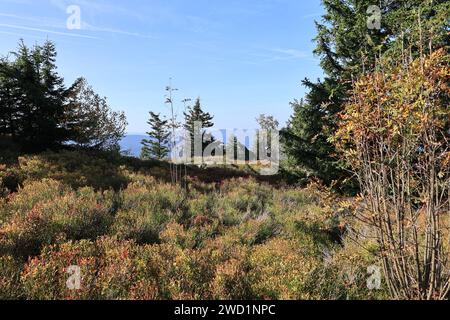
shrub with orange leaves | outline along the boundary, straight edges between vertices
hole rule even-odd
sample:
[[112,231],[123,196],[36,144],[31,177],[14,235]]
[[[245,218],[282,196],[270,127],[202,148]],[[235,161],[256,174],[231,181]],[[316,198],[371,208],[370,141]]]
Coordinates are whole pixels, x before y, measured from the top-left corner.
[[[46,247],[38,257],[30,259],[23,271],[21,279],[24,290],[28,299],[37,300],[61,300],[96,299],[100,296],[96,286],[96,274],[100,263],[99,258],[100,257],[97,246],[93,243],[88,241],[82,241],[77,243],[68,243]],[[80,288],[75,290],[66,284],[70,277],[69,268],[72,266],[77,266],[81,269]]]
[[[262,183],[253,178],[224,180],[220,182],[207,183],[191,178],[188,190],[167,183],[164,177],[164,164],[155,168],[153,163],[142,163],[138,160],[120,159],[119,163],[128,163],[127,167],[104,168],[108,164],[103,160],[87,159],[83,152],[64,152],[23,157],[16,173],[26,178],[15,191],[8,190],[8,196],[0,200],[0,298],[41,299],[282,299],[344,298],[349,291],[352,297],[361,297],[367,291],[355,286],[348,289],[342,281],[334,278],[335,270],[345,266],[337,263],[326,266],[324,256],[326,250],[335,256],[360,256],[353,248],[343,247],[328,234],[341,223],[339,203],[329,191],[316,184],[306,188],[285,187],[281,188]],[[81,273],[81,287],[78,291],[68,288],[67,281],[72,274],[66,272],[70,266],[79,266]],[[336,282],[339,290],[332,289]],[[115,184],[123,180],[126,184]],[[116,175],[109,179],[108,174]]]
[[450,76],[449,55],[447,49],[442,48],[426,56],[422,54],[414,60],[400,64],[381,60],[378,71],[363,77],[355,82],[351,99],[347,104],[335,140],[338,147],[358,177],[366,205],[364,212],[359,212],[359,219],[376,228],[379,245],[378,253],[383,263],[387,284],[393,297],[399,299],[446,299],[450,293],[450,270],[449,251],[443,244],[450,240],[444,231],[449,228],[448,221],[440,218],[448,213],[450,204],[450,168],[449,164],[450,120]]
[[183,193],[181,188],[167,184],[161,184],[156,187],[142,182],[132,182],[121,194],[122,199],[120,207],[115,217],[115,220],[112,228],[114,233],[122,239],[133,239],[142,244],[158,243],[160,233],[170,221],[183,215],[184,207]]
[[0,300],[11,300],[21,299],[25,296],[23,290],[20,280],[20,274],[23,267],[21,263],[17,261],[11,256],[0,256]]
[[308,293],[303,290],[304,284],[313,270],[320,265],[318,260],[306,250],[302,249],[302,244],[296,241],[281,239],[273,239],[263,245],[257,246],[252,253],[251,260],[251,271],[250,275],[252,286],[252,290],[257,298],[264,299],[268,298],[273,299],[289,300],[308,299]]
[[109,199],[102,194],[94,192],[91,188],[84,188],[75,192],[53,180],[44,180],[40,182],[31,182],[9,202],[0,208],[0,212],[8,212],[9,219],[0,226],[0,252],[24,258],[38,254],[43,246],[55,243],[58,238],[62,238],[72,240],[95,239],[99,236],[106,234],[112,221],[112,216],[110,212],[111,204]]

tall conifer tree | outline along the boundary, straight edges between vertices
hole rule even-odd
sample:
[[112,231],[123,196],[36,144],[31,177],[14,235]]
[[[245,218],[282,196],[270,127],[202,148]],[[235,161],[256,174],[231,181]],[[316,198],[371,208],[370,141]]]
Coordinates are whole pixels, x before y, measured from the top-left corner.
[[[192,155],[194,155],[194,144],[193,140],[195,135],[201,135],[203,143],[203,147],[202,152],[206,147],[206,146],[214,141],[214,139],[211,135],[207,135],[206,130],[204,129],[210,128],[214,126],[213,120],[213,116],[209,113],[203,111],[200,98],[197,99],[193,107],[189,107],[187,112],[184,113],[185,119],[185,129],[189,134],[191,138],[192,144]],[[195,122],[201,123],[202,132],[195,132]]]
[[168,127],[168,120],[162,120],[160,114],[156,114],[150,111],[150,118],[148,122],[151,129],[147,134],[150,138],[142,140],[143,147],[141,153],[141,158],[146,160],[150,159],[154,159],[161,160],[167,157],[170,151],[169,146],[170,133]]

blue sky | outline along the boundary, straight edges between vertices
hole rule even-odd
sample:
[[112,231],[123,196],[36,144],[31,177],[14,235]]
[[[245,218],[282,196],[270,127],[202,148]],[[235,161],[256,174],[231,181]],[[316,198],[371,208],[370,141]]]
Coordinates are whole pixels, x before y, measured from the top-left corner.
[[[216,128],[256,128],[255,118],[262,113],[274,115],[283,125],[292,113],[289,102],[304,95],[305,91],[300,84],[304,77],[315,79],[322,75],[317,58],[313,56],[315,28],[314,20],[319,19],[323,11],[318,0],[93,0],[0,0],[0,54],[4,55],[15,48],[20,37],[29,45],[44,41],[47,37],[56,43],[59,55],[58,60],[59,71],[69,86],[78,76],[84,76],[99,94],[107,97],[112,108],[126,111],[129,124],[128,133],[142,133],[147,130],[146,121],[150,110],[168,115],[168,110],[164,103],[164,89],[171,77],[178,90],[176,99],[180,116],[183,110],[181,99],[201,97],[206,110],[215,115]],[[69,5],[78,5],[81,10],[81,30],[70,30],[65,26],[69,15],[66,11]]]

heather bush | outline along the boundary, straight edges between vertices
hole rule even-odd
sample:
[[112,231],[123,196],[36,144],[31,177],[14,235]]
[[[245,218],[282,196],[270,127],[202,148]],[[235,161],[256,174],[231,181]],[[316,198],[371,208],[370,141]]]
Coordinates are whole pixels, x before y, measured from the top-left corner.
[[[214,268],[211,261],[211,257],[209,253],[205,251],[188,249],[183,249],[175,245],[169,244],[162,244],[160,245],[147,245],[139,248],[139,252],[136,257],[136,269],[137,280],[131,291],[133,295],[151,295],[155,298],[160,299],[190,300],[195,299],[206,299],[210,298],[209,284],[214,274]],[[148,292],[140,286],[144,283],[150,283],[151,285]]]
[[190,229],[192,233],[195,242],[194,249],[200,249],[204,247],[207,242],[211,239],[213,239],[223,233],[227,231],[227,230],[223,228],[218,220],[214,220],[205,224],[198,225]]
[[[129,299],[131,290],[137,279],[136,272],[137,268],[135,259],[137,248],[134,242],[126,242],[118,241],[112,238],[100,238],[95,242],[84,240],[77,242],[72,242],[46,247],[38,257],[31,259],[26,266],[22,275],[22,282],[29,299],[107,299]],[[79,266],[81,273],[81,289],[67,287],[67,282],[70,276],[67,269],[72,266]]]
[[283,231],[283,227],[272,217],[267,215],[256,219],[247,220],[238,225],[222,230],[223,236],[220,238],[224,241],[228,241],[235,242],[239,244],[251,246],[261,244],[276,236],[280,235]]
[[169,244],[173,245],[182,249],[190,249],[194,248],[196,243],[195,236],[193,232],[185,229],[183,225],[178,224],[174,222],[167,224],[165,229],[161,232],[159,237],[163,243]]
[[20,275],[22,267],[22,264],[14,259],[12,256],[0,256],[0,300],[6,300],[23,299],[23,294],[22,287],[20,281]]
[[217,213],[218,203],[217,196],[218,198],[218,193],[214,191],[205,194],[197,192],[190,193],[190,198],[188,203],[189,211],[188,215],[189,219],[188,223],[191,225],[195,225],[201,220],[207,220],[218,219]]
[[[306,188],[276,187],[261,183],[252,178],[220,179],[228,175],[225,169],[219,169],[220,177],[209,177],[215,183],[207,183],[206,175],[216,172],[191,168],[187,189],[169,184],[167,166],[158,163],[100,156],[95,159],[87,153],[66,151],[21,158],[19,167],[0,167],[0,182],[7,172],[16,178],[17,190],[0,186],[0,298],[11,299],[219,299],[374,299],[385,297],[386,289],[371,291],[367,289],[367,268],[379,262],[374,254],[376,245],[368,238],[363,249],[351,242],[347,224],[357,229],[360,225],[351,219],[352,211],[327,190],[313,184]],[[67,288],[69,266],[80,266],[82,278],[80,291]]]
[[[46,247],[38,257],[30,259],[23,272],[21,279],[24,290],[28,299],[37,300],[62,300],[85,299],[95,299],[99,298],[99,294],[96,284],[96,276],[100,262],[98,247],[94,243],[84,240],[84,241],[73,243],[72,242]],[[71,266],[76,266],[80,267],[81,273],[81,286],[79,290],[74,290],[67,285],[70,275],[68,272]]]
[[20,171],[27,179],[36,180],[40,180],[44,178],[50,178],[61,182],[74,188],[87,187],[92,187],[97,190],[101,189],[106,190],[110,189],[119,190],[127,185],[128,181],[124,175],[120,166],[112,163],[105,158],[98,154],[96,155],[83,152],[61,151],[58,153],[48,152],[34,156],[19,157],[19,165]]
[[157,300],[161,300],[160,290],[157,284],[157,281],[153,278],[144,278],[137,281],[130,290],[129,297],[130,300],[139,300],[146,301]]
[[9,191],[6,187],[3,182],[3,178],[1,176],[0,179],[0,205],[4,202],[4,198],[5,198],[9,195]]
[[218,200],[219,204],[218,211],[219,216],[224,225],[231,226],[239,224],[247,219],[256,218],[265,214],[268,207],[271,203],[272,197],[272,190],[267,186],[259,184],[254,180],[250,179],[234,179],[223,183],[221,190],[221,195]]
[[5,197],[11,192],[16,192],[24,182],[25,178],[24,176],[18,168],[13,166],[8,167],[5,165],[0,163],[0,197]]
[[216,268],[213,281],[211,283],[211,290],[214,299],[224,299],[228,300],[245,299],[254,299],[251,282],[249,275],[250,271],[250,247],[243,245],[233,245],[216,242],[216,246],[211,253],[216,263]]
[[136,244],[132,241],[118,241],[115,239],[107,238],[103,238],[98,240],[96,244],[98,247],[100,259],[98,269],[96,275],[96,285],[101,299],[105,299],[109,300],[114,299],[130,299],[130,291],[136,280],[136,266],[135,262],[136,250]]
[[49,201],[53,199],[58,198],[69,189],[62,184],[56,181],[48,179],[44,179],[40,181],[25,183],[24,187],[20,189],[17,193],[10,194],[6,202],[3,202],[0,207],[0,223],[5,221],[14,215],[23,215],[31,210],[36,205],[43,202]]
[[24,214],[22,213],[14,215],[9,221],[1,226],[0,233],[0,254],[6,254],[23,259],[39,254],[41,247],[50,244],[58,238],[58,230],[55,224],[51,222],[51,217],[45,214],[41,205],[36,205],[34,208]]
[[155,243],[159,241],[159,235],[169,221],[183,215],[184,207],[184,197],[181,189],[169,185],[147,186],[142,183],[136,182],[129,185],[127,189],[122,192],[122,201],[121,206],[116,215],[113,230],[114,234],[118,235],[122,239],[133,239],[140,243]]
[[194,242],[194,247],[202,247],[206,241],[219,235],[224,232],[225,228],[219,214],[219,192],[213,188],[209,190],[205,187],[202,191],[207,193],[202,193],[198,191],[194,191],[189,194],[189,198],[187,202],[187,206],[188,208],[185,215],[180,219],[177,220],[188,228],[191,232]]
[[110,210],[112,205],[102,194],[94,192],[91,188],[85,188],[75,191],[65,188],[58,182],[51,180],[44,180],[40,182],[34,182],[29,184],[0,209],[12,214],[0,227],[0,252],[13,255],[17,257],[26,258],[30,256],[37,255],[43,246],[55,243],[58,238],[73,240],[90,239],[95,239],[99,236],[106,234],[112,221]]
[[250,260],[251,268],[249,276],[253,294],[259,299],[274,299],[291,300],[306,299],[310,298],[304,289],[304,285],[313,270],[320,265],[320,260],[315,257],[308,249],[303,248],[302,244],[296,241],[280,239],[273,239],[262,245],[256,246],[252,252]]
[[214,274],[214,268],[210,259],[209,253],[203,250],[196,250],[188,249],[183,251],[179,251],[174,260],[172,267],[167,270],[168,272],[162,275],[168,279],[169,279],[168,287],[171,299],[180,300],[190,299],[188,300],[208,299],[210,298],[209,285]]

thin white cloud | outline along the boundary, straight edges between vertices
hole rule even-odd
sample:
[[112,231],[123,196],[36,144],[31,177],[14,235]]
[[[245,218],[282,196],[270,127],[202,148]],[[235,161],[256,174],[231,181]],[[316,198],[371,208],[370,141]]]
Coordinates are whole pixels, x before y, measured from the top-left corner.
[[0,30],[0,34],[10,35],[22,37],[28,36],[31,37],[38,39],[46,39],[46,37],[42,36],[31,35],[27,35],[20,33],[16,32],[12,32],[4,31]]
[[125,15],[133,17],[139,19],[146,19],[140,12],[132,10],[126,8],[112,3],[99,0],[50,0],[50,3],[58,8],[63,11],[66,11],[69,5],[76,5],[80,6],[82,10],[86,10],[91,14],[102,13],[102,14],[106,13],[120,15]]
[[95,26],[85,22],[83,22],[82,25],[82,29],[84,30],[96,32],[110,33],[113,34],[129,36],[134,37],[144,38],[153,39],[157,38],[156,36],[148,35],[135,32],[131,32],[120,29],[105,27],[101,27]]
[[283,61],[294,60],[311,59],[313,57],[306,52],[301,50],[289,48],[277,48],[273,49],[268,49],[260,50],[258,53],[250,54],[261,59],[261,62],[267,63],[268,62]]
[[[33,24],[38,25],[38,27],[32,26],[24,26],[27,28],[40,29],[44,28],[61,29],[67,29],[64,21],[53,20],[49,18],[45,17],[38,17],[22,16],[13,14],[3,13],[0,12],[0,17],[4,17],[9,18],[13,20],[18,20],[31,22]],[[82,20],[82,30],[90,31],[94,32],[107,33],[128,36],[151,39],[154,39],[158,37],[150,35],[118,29],[117,28],[101,27],[92,25]],[[57,34],[64,35],[69,34],[68,32],[57,32]],[[56,31],[51,31],[51,33],[56,33]],[[18,26],[17,24],[13,24],[14,26]]]
[[47,28],[65,28],[66,26],[64,22],[51,19],[47,17],[35,17],[25,16],[0,12],[0,17],[3,17],[8,18],[12,20],[18,20],[31,22]]
[[273,49],[272,51],[281,55],[277,57],[279,60],[288,59],[302,59],[310,57],[310,55],[304,51],[303,51],[296,49],[289,49],[291,48],[286,49],[282,49],[278,48],[279,49]]
[[38,32],[42,32],[48,34],[60,35],[65,36],[81,38],[94,39],[99,39],[99,38],[87,35],[80,34],[74,33],[62,32],[45,29],[16,25],[8,24],[0,24],[0,27],[8,28],[13,29],[24,30]]

